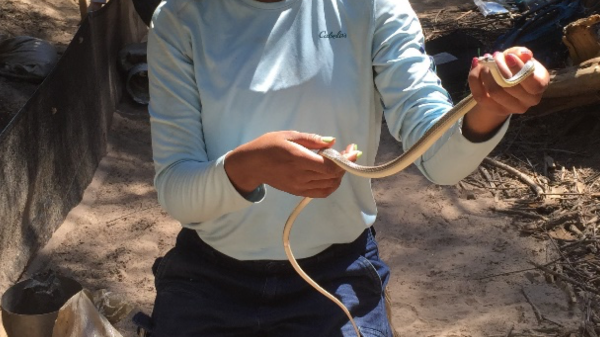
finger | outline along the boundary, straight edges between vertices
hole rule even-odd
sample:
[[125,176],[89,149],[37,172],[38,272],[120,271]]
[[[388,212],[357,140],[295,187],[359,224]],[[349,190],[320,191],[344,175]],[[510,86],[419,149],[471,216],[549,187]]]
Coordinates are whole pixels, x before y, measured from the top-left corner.
[[[505,90],[524,103],[524,105],[530,106],[538,104],[541,99],[541,94],[544,92],[548,82],[545,78],[545,68],[540,65],[540,77],[532,76],[526,79],[517,86]],[[495,55],[496,62],[499,67],[505,74],[507,69],[514,75],[520,71],[525,65],[524,60],[528,61],[532,59],[532,54],[527,48],[517,47],[508,50],[501,54]],[[502,56],[504,56],[504,62],[502,62]]]
[[344,155],[346,159],[352,162],[356,162],[356,160],[362,156],[362,151],[354,151],[349,153],[348,153]]
[[546,89],[549,84],[550,80],[550,75],[547,69],[540,63],[537,60],[533,59],[534,67],[535,67],[533,75],[528,78],[524,81],[521,84],[526,91],[534,95],[541,95]]
[[[507,62],[506,57],[504,53],[496,52],[493,55],[496,65],[500,71],[503,77],[507,79],[511,77],[518,72],[518,70],[514,72],[512,70],[508,65]],[[515,67],[516,69],[516,64]]]
[[487,93],[480,78],[481,74],[481,71],[483,67],[479,65],[478,58],[473,58],[471,70],[468,77],[468,81],[472,96],[477,102],[481,102],[488,97]]
[[291,131],[286,135],[289,142],[290,141],[296,143],[305,147],[309,149],[315,150],[327,148],[332,147],[335,143],[335,138],[328,136],[323,136],[315,134],[298,132],[295,131]]
[[[521,105],[528,107],[535,105],[541,100],[541,95],[529,92],[527,87],[523,85],[524,81],[519,85],[508,88],[504,88],[504,90],[519,101],[521,102]],[[504,72],[515,74],[519,72],[525,65],[522,59],[514,53],[505,53],[496,55],[497,59],[496,63],[498,64],[499,68],[504,68]],[[516,50],[521,51],[517,48],[511,48],[511,50]],[[504,62],[502,62],[502,55],[504,55]]]
[[512,95],[504,88],[497,84],[497,83],[491,74],[490,70],[486,68],[487,69],[482,70],[482,74],[481,78],[485,88],[489,96],[489,98],[504,108],[503,110],[507,113],[522,113],[526,111],[528,107],[522,102],[518,99]]
[[349,153],[353,151],[356,151],[358,148],[357,144],[349,144],[342,153],[342,154]]
[[533,59],[533,52],[527,48],[526,47],[518,46],[514,46],[516,47],[511,47],[505,50],[504,53],[507,54],[514,54],[518,57],[524,62],[526,62],[532,59]]
[[336,187],[334,188],[313,189],[303,191],[303,195],[307,197],[314,198],[325,198],[332,194],[338,188]]
[[504,56],[504,60],[506,65],[510,71],[511,74],[517,74],[523,67],[525,63],[515,54],[511,53],[507,53],[509,54],[503,54]]
[[320,158],[313,160],[307,160],[302,163],[302,168],[305,170],[310,171],[319,176],[320,176],[320,179],[325,179],[334,178],[342,176],[345,170],[338,165],[333,161],[321,156],[317,154],[313,154]]
[[332,177],[338,174],[341,169],[331,161],[300,144],[288,140],[284,146],[285,151],[287,151],[291,157],[286,164],[296,169],[311,171],[321,174],[325,174]]
[[[540,95],[545,91],[549,83],[550,76],[547,70],[539,61],[535,60],[532,51],[524,47],[513,47],[504,51],[505,56],[512,54],[518,58],[514,60],[519,62],[518,72],[521,68],[521,63],[524,64],[525,62],[532,61],[535,67],[534,74],[524,81],[521,84],[527,92],[533,95]],[[507,58],[507,64],[512,61]]]
[[302,190],[297,191],[299,195],[316,198],[323,198],[328,196],[336,190],[340,186],[342,179],[338,178],[336,179],[322,180],[312,181],[302,186]]
[[358,147],[357,144],[351,144],[346,147],[346,148],[341,154],[347,159],[350,161],[354,162],[362,155],[362,151],[358,151]]

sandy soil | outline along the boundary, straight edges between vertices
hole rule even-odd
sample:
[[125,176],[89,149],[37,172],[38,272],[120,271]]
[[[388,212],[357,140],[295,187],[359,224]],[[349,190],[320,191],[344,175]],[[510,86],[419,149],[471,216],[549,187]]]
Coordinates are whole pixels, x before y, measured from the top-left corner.
[[[429,183],[412,167],[395,176],[374,181],[373,186],[380,213],[376,226],[382,257],[390,264],[392,271],[390,289],[393,301],[393,323],[401,336],[507,336],[512,328],[515,334],[539,331],[556,327],[550,320],[575,329],[582,315],[577,304],[571,304],[563,291],[553,285],[548,285],[542,275],[531,269],[530,260],[543,263],[553,258],[547,243],[519,235],[517,220],[494,213],[490,208],[500,206],[486,190],[468,194],[454,187],[440,187]],[[102,161],[80,205],[71,211],[67,219],[30,265],[24,278],[49,267],[77,280],[90,289],[105,288],[121,294],[144,311],[151,312],[155,292],[150,268],[155,258],[162,255],[173,245],[175,236],[180,226],[158,206],[152,183],[153,172],[148,121],[144,119],[129,119],[115,113],[108,154]],[[445,6],[466,4],[468,0],[414,2],[416,11],[435,13]],[[400,147],[384,132],[378,161],[388,160],[400,153]],[[127,320],[117,326],[125,337],[134,336],[134,327]],[[549,320],[538,323],[532,304]],[[128,103],[118,109],[134,115],[137,110]],[[79,15],[75,8],[71,18]]]

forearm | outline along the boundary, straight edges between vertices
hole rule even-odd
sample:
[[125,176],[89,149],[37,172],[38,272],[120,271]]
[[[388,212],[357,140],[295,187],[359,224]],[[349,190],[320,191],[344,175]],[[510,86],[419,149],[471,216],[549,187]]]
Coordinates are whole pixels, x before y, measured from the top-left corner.
[[476,143],[464,135],[464,123],[462,128],[457,127],[451,130],[448,139],[444,140],[447,136],[434,144],[430,150],[416,164],[425,176],[431,181],[437,184],[444,185],[453,185],[473,172],[501,140],[508,128],[510,120],[506,120],[496,128],[493,132],[486,134],[487,139]]
[[263,183],[258,175],[259,171],[255,167],[256,158],[252,154],[251,150],[246,146],[242,145],[227,154],[226,161],[224,169],[231,183],[241,195],[246,196],[253,192]]
[[217,218],[228,213],[234,212],[249,206],[253,203],[244,198],[231,183],[224,168],[225,155],[214,161],[202,162],[190,160],[181,161],[172,165],[157,175],[155,181],[159,202],[168,213],[183,224],[198,223]]
[[492,138],[498,131],[508,118],[508,115],[495,114],[491,114],[485,111],[480,105],[476,105],[473,109],[466,114],[463,119],[462,130],[462,135],[471,142],[476,143],[484,142]]

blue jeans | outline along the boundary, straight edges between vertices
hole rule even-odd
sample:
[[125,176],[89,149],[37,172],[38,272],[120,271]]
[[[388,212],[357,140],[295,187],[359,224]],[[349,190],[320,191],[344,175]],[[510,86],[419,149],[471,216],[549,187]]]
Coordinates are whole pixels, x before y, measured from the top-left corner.
[[[194,230],[183,229],[178,236],[176,246],[154,265],[157,295],[152,316],[153,326],[152,337],[227,337],[231,336],[258,337],[327,337],[356,336],[351,324],[341,309],[315,290],[296,274],[289,262],[264,260],[252,261],[240,261],[220,253],[201,240]],[[380,260],[373,230],[368,229],[352,243],[334,245],[316,256],[299,260],[300,265],[314,280],[341,300],[351,312],[363,337],[392,337],[392,332],[387,318],[383,291],[389,278],[389,268]]]

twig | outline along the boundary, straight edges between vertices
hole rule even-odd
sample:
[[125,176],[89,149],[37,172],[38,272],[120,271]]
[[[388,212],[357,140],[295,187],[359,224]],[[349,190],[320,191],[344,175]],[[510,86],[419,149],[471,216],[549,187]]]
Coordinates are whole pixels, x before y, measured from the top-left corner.
[[161,206],[159,205],[153,205],[155,206],[151,206],[138,210],[134,211],[119,217],[106,221],[106,224],[111,224],[115,222],[128,217],[136,214],[142,212],[153,209]]
[[560,215],[560,216],[549,221],[545,224],[545,226],[546,230],[550,230],[559,225],[569,220],[573,220],[573,219],[578,217],[579,213],[578,211],[573,211]]
[[539,265],[532,261],[528,262],[537,268],[547,273],[560,278],[564,281],[570,283],[579,287],[584,290],[594,294],[600,296],[600,291],[597,290],[588,286],[587,285],[566,276],[560,273],[551,270],[543,266]]
[[492,180],[493,180],[490,174],[485,167],[481,166],[480,165],[479,169],[481,173],[487,180],[489,184],[491,189],[497,191],[490,191],[493,196],[495,201],[498,202],[499,200],[499,192],[496,185]]
[[541,325],[541,324],[543,320],[543,316],[537,307],[530,299],[523,288],[521,288],[521,291],[527,301],[531,306],[533,310],[539,325]]
[[495,188],[496,187],[495,183],[494,183],[492,178],[488,171],[482,166],[480,166],[479,169],[482,174],[487,180],[490,185],[491,188]]
[[524,272],[538,269],[536,268],[528,268],[530,269],[526,269],[514,271],[498,274],[491,275],[483,277],[474,280],[478,280],[478,281],[502,276],[506,276],[510,275]]
[[544,316],[534,303],[531,300],[528,296],[523,288],[521,288],[521,290],[528,303],[532,306],[535,315],[538,322],[538,325],[542,325],[541,324],[544,320],[552,323],[558,326],[563,326],[563,325]]
[[566,150],[558,149],[546,148],[542,150],[545,151],[561,153],[564,153],[574,155],[585,156],[585,154],[577,152]]
[[454,20],[459,21],[466,16],[472,13],[473,11],[474,10],[470,10],[466,12],[461,15],[457,18]]
[[569,195],[573,196],[573,195],[577,196],[586,195],[585,193],[569,192],[566,192],[562,193],[541,193],[542,195],[551,196],[558,196]]
[[546,234],[552,244],[563,260],[565,260],[570,267],[573,268],[574,271],[581,276],[582,276],[577,270],[570,260],[563,252],[558,246],[556,242],[552,236],[548,233],[548,230],[546,230]]
[[548,221],[548,218],[539,214],[535,213],[517,210],[506,209],[502,209],[494,207],[492,210],[497,212],[506,213],[510,213],[527,217],[539,219],[546,221]]
[[[531,268],[513,271],[499,274],[491,275],[476,279],[474,280],[481,280],[498,277],[501,276],[507,276],[513,274],[520,273],[537,269],[537,267],[533,267],[535,268]],[[561,259],[556,259],[554,260],[549,262],[544,266],[548,266],[558,262]]]
[[446,9],[441,8],[443,9],[440,9],[434,19],[434,24],[437,24],[438,19],[439,15]]
[[489,164],[502,169],[517,176],[519,178],[533,189],[537,196],[541,196],[544,194],[544,190],[540,186],[534,182],[532,178],[528,176],[514,168],[510,166],[490,158],[486,157],[483,161]]

